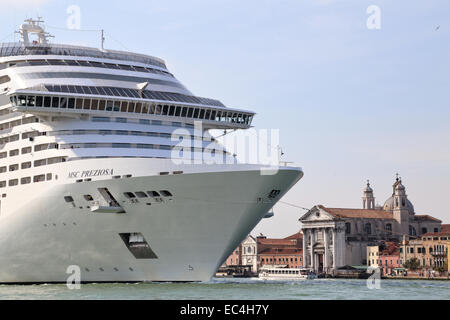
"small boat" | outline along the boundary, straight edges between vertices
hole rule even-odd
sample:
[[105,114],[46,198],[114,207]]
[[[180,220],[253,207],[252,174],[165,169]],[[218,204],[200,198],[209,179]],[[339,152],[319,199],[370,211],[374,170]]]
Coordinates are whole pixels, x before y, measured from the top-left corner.
[[259,273],[259,278],[265,280],[302,280],[313,279],[318,278],[316,274],[310,270],[305,268],[278,268],[274,267],[266,268],[263,267]]

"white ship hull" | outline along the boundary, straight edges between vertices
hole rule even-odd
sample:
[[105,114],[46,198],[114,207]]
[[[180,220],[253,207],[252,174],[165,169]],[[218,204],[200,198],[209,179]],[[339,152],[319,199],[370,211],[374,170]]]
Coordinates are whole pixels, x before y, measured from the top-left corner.
[[[154,159],[121,159],[81,160],[48,166],[48,170],[59,177],[57,181],[36,183],[25,186],[17,186],[14,192],[9,192],[6,198],[1,198],[0,225],[0,283],[30,283],[67,282],[67,266],[76,265],[81,269],[81,282],[184,281],[208,281],[226,258],[254,227],[274,204],[267,196],[273,188],[281,190],[280,197],[303,176],[299,168],[282,168],[277,175],[261,175],[258,165],[206,165],[174,166],[170,160]],[[102,212],[92,212],[94,206],[83,198],[86,193],[98,197],[98,188],[108,188],[126,213]],[[157,257],[152,259],[138,259],[130,252],[119,234],[140,232]],[[160,204],[147,198],[141,199],[136,203],[124,196],[123,192],[135,192],[141,190],[169,190],[174,196]],[[113,169],[113,175],[133,175],[129,178],[113,179],[109,176],[92,177],[92,181],[75,182],[75,178],[69,178],[69,172],[102,169]],[[167,171],[182,170],[184,174],[158,175],[155,169]],[[75,205],[63,201],[66,195],[73,196]]]

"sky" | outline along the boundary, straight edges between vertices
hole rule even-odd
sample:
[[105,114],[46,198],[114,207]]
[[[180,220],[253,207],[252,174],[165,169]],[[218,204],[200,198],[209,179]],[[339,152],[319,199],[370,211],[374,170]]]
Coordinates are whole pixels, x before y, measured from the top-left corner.
[[[42,16],[49,32],[55,36],[52,42],[100,47],[99,31],[81,31],[65,30],[73,21],[73,5],[80,9],[80,30],[105,30],[105,45],[107,49],[126,50],[157,56],[165,60],[169,69],[190,91],[199,96],[220,99],[226,106],[251,110],[257,113],[253,123],[256,129],[278,129],[284,161],[290,161],[304,169],[304,177],[282,198],[284,202],[307,208],[320,204],[330,207],[362,208],[362,190],[369,178],[377,202],[382,205],[391,195],[395,174],[399,172],[417,214],[430,214],[450,224],[450,207],[448,201],[450,189],[450,2],[446,0],[409,1],[359,0],[254,0],[126,1],[2,0],[0,42],[16,41],[19,37],[13,33],[25,18]],[[298,219],[306,212],[301,209],[280,203],[274,207],[275,217],[261,221],[251,234],[262,233],[269,237],[285,237],[297,232],[301,227]],[[368,20],[373,21],[373,11],[367,9],[374,4],[379,10],[379,29],[368,28]]]

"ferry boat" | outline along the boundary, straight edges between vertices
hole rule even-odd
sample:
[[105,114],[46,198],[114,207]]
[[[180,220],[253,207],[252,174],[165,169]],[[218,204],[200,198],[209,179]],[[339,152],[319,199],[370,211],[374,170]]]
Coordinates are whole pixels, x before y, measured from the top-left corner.
[[305,280],[318,278],[316,274],[305,268],[290,268],[270,267],[266,267],[268,268],[262,267],[259,273],[259,278],[263,280]]
[[[301,168],[285,166],[278,168],[277,174],[260,174],[268,167],[260,164],[239,163],[211,134],[209,130],[244,130],[251,127],[255,112],[227,107],[218,100],[196,96],[174,77],[162,59],[137,53],[49,43],[42,21],[30,19],[20,26],[21,42],[0,44],[0,283],[39,283],[66,282],[72,270],[79,270],[81,282],[182,281],[208,281],[218,268],[245,237],[276,203],[303,175]],[[205,156],[223,159],[222,163],[208,163]],[[180,161],[187,156],[192,162]]]

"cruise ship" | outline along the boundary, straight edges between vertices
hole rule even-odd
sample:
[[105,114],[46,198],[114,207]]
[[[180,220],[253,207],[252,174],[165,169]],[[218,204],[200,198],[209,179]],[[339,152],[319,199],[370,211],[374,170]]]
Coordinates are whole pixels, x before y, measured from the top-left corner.
[[[50,43],[42,21],[29,19],[19,27],[20,41],[16,43],[2,43],[0,50],[0,283],[66,283],[71,266],[79,267],[81,282],[198,281],[208,281],[229,255],[275,204],[304,175],[300,167],[279,166],[276,174],[261,174],[267,165],[238,162],[213,136],[211,130],[245,130],[252,126],[254,112],[227,107],[219,101],[194,95],[168,70],[163,60],[152,56],[128,52]],[[222,161],[205,161],[205,155]]]

